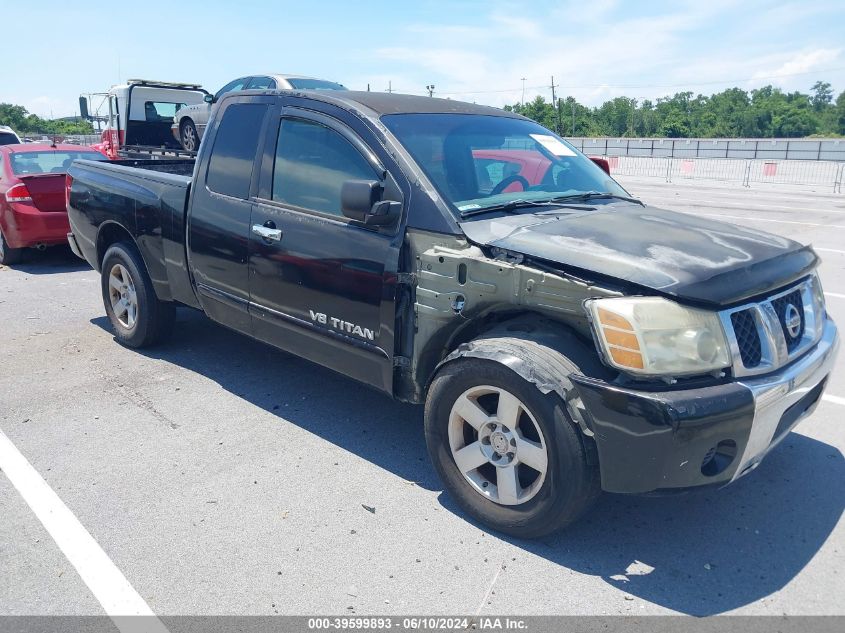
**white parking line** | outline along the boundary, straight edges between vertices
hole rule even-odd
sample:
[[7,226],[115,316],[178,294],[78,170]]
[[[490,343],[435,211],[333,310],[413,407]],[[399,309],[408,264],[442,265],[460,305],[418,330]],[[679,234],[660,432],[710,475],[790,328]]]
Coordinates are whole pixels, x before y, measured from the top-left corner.
[[137,631],[139,622],[130,618],[122,620],[121,616],[153,616],[144,619],[143,630],[164,633],[168,631],[150,608],[84,527],[24,456],[4,433],[0,430],[0,467],[53,539],[118,628],[124,631]]
[[824,292],[824,295],[827,296],[837,298],[845,298],[845,294],[836,293],[828,292]]
[[845,254],[845,250],[841,250],[828,248],[820,247],[813,246],[814,250],[818,251],[835,253],[840,254]]
[[823,395],[822,399],[825,401],[840,405],[845,406],[845,398],[829,395]]

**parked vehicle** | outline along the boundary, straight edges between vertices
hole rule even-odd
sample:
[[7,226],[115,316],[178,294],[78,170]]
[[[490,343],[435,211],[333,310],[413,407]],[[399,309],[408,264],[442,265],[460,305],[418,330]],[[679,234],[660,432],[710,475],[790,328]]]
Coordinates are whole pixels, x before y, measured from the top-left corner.
[[4,145],[15,144],[20,144],[21,140],[18,136],[13,129],[7,126],[0,126],[0,146]]
[[174,116],[179,109],[187,105],[201,104],[208,93],[197,84],[167,82],[154,80],[130,79],[124,84],[112,86],[108,92],[80,96],[80,111],[82,118],[107,124],[98,147],[110,158],[148,157],[154,153],[173,156],[182,152],[179,143],[172,138],[170,129]]
[[74,159],[81,158],[88,160],[106,160],[105,156],[93,150],[76,146],[31,144],[0,145],[0,264],[13,264],[19,262],[28,247],[42,249],[52,245],[66,243],[69,229],[65,203],[65,180],[67,168]]
[[[580,517],[600,492],[643,493],[727,484],[748,473],[819,402],[839,344],[836,327],[826,312],[813,248],[759,231],[647,206],[633,198],[601,168],[551,132],[518,114],[449,100],[365,92],[304,93],[247,91],[225,95],[213,115],[196,161],[74,162],[69,172],[70,244],[101,274],[104,305],[118,341],[133,348],[154,344],[170,332],[177,303],[199,309],[217,322],[329,368],[407,402],[425,403],[425,437],[433,463],[449,493],[468,513],[497,530],[525,538],[546,534]],[[520,165],[518,172],[488,163],[508,157]]]
[[203,104],[185,106],[176,113],[171,129],[174,137],[185,151],[196,152],[215,104],[226,93],[244,90],[272,89],[345,90],[344,86],[338,83],[310,77],[281,74],[244,76],[228,83],[212,96],[207,96]]

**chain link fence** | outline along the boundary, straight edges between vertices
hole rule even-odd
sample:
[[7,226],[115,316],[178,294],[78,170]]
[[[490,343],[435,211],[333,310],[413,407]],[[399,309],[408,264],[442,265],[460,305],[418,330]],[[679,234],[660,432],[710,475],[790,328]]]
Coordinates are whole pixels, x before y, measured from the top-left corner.
[[86,146],[95,144],[100,142],[101,138],[100,134],[75,135],[37,133],[36,133],[31,132],[19,135],[24,142],[31,142],[40,143],[44,142],[49,143],[53,142],[60,143],[66,143],[82,145]]
[[793,160],[745,160],[725,158],[684,158],[605,155],[613,175],[660,178],[668,182],[679,182],[685,180],[705,180],[731,182],[747,187],[760,184],[802,185],[820,187],[830,187],[834,193],[842,193],[845,179],[845,162]]

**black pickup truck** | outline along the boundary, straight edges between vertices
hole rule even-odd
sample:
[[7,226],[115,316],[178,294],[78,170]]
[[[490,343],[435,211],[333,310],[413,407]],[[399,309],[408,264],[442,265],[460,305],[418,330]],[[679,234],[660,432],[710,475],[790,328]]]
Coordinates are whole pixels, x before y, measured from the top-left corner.
[[101,275],[104,304],[118,341],[133,348],[154,344],[170,332],[176,304],[197,308],[221,324],[325,366],[406,402],[425,403],[425,434],[431,458],[446,488],[466,511],[497,530],[524,537],[546,534],[576,519],[602,490],[630,493],[666,492],[728,483],[749,472],[819,402],[838,347],[837,329],[826,313],[813,249],[781,237],[648,206],[633,198],[607,174],[607,170],[540,125],[512,113],[448,100],[379,93],[306,94],[289,91],[244,91],[222,99],[195,161],[75,161],[68,173],[69,242]]

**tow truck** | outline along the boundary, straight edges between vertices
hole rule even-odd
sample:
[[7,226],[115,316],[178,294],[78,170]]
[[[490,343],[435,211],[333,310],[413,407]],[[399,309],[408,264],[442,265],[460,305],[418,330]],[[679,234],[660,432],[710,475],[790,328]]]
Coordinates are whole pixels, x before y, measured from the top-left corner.
[[140,159],[192,157],[196,152],[186,152],[172,135],[171,128],[176,111],[185,106],[201,104],[209,93],[196,83],[183,83],[141,79],[129,79],[124,83],[112,86],[108,91],[79,95],[80,116],[99,125],[106,124],[101,134],[101,141],[96,147],[111,159]]

